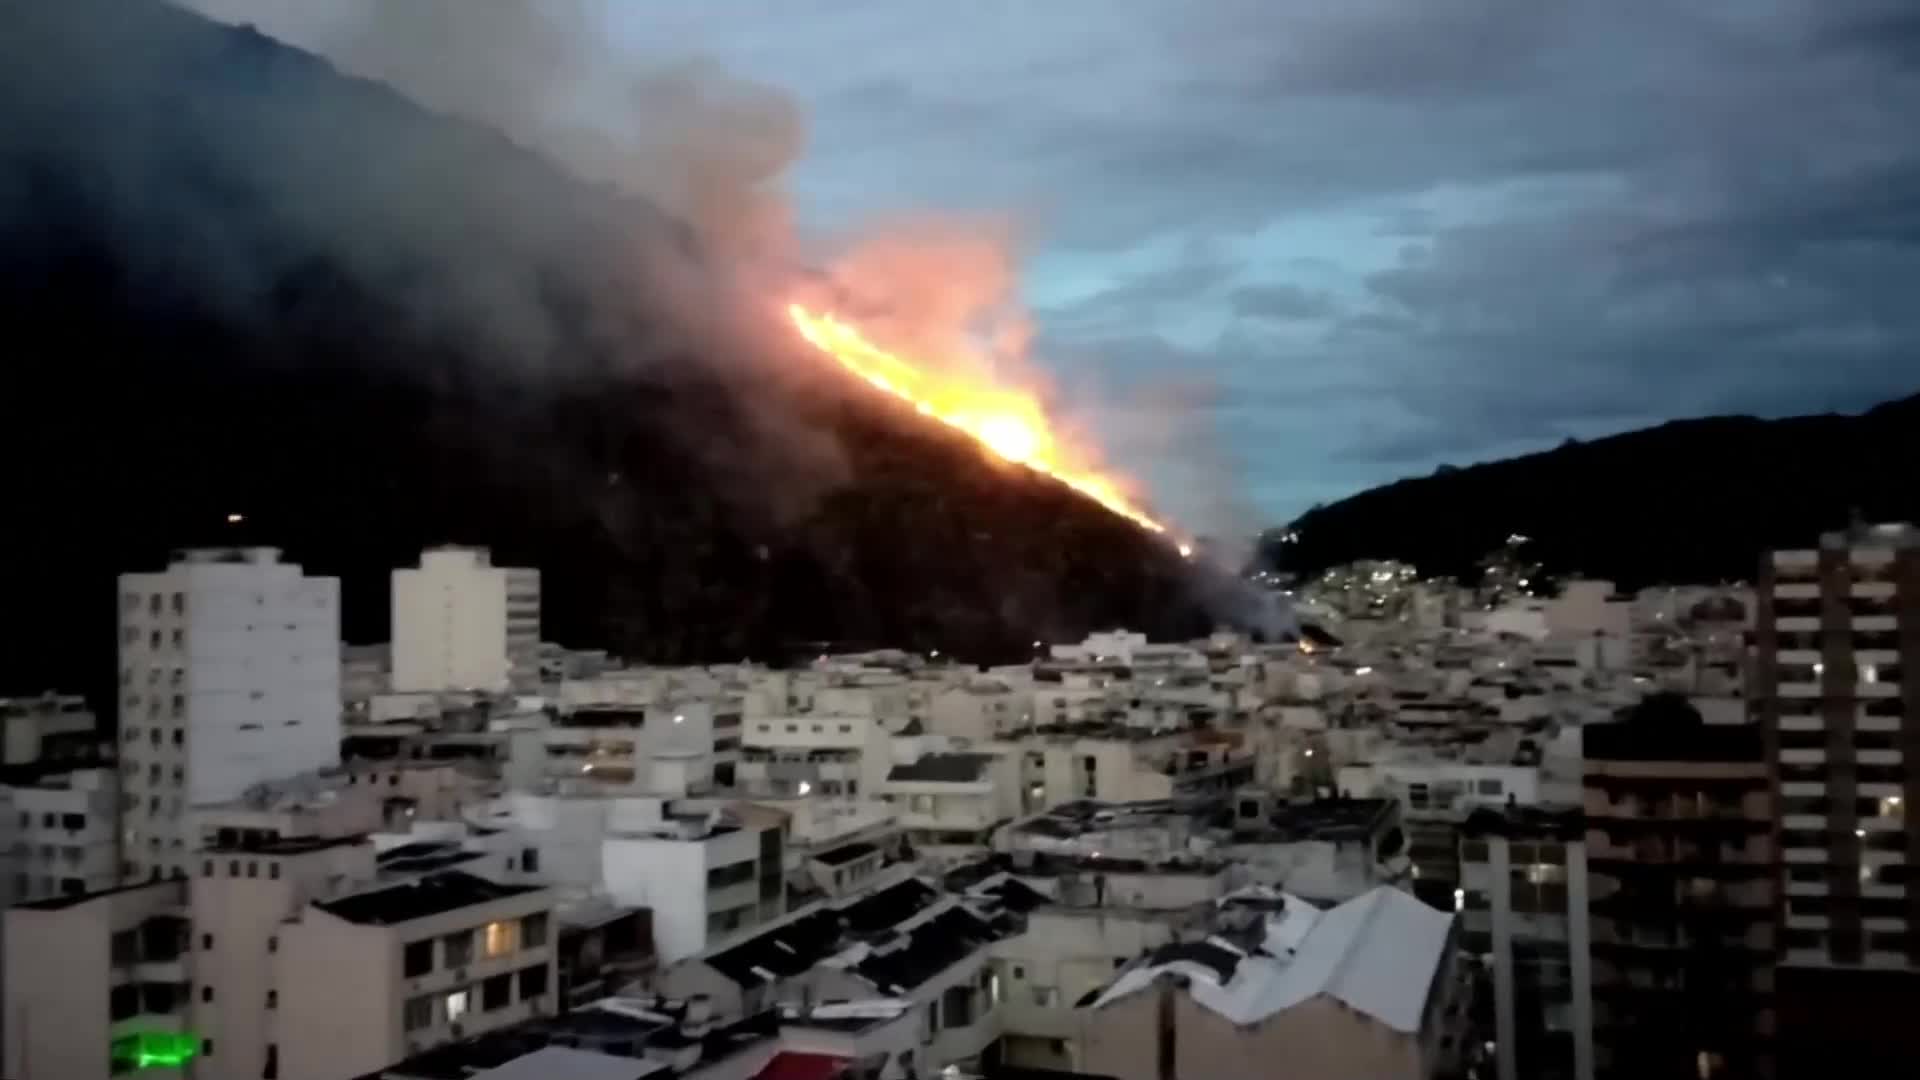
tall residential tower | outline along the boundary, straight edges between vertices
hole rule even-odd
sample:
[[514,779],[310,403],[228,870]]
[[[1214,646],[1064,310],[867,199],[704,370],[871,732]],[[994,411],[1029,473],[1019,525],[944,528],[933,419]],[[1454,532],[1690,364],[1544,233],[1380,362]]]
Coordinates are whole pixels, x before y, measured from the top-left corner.
[[123,802],[122,871],[128,881],[184,875],[195,843],[185,814],[193,805],[231,800],[254,784],[337,763],[341,733],[339,681],[339,581],[305,576],[299,566],[281,562],[277,548],[192,549],[181,553],[165,571],[120,576],[120,730]]
[[419,568],[399,569],[392,574],[392,686],[395,691],[502,690],[528,687],[537,682],[540,620],[540,576],[537,570],[493,566],[485,548],[441,547],[423,551]]
[[1773,552],[1761,565],[1751,701],[1776,779],[1785,893],[1780,979],[1782,1075],[1820,1065],[1822,1049],[1841,1042],[1860,1055],[1853,1063],[1910,1064],[1920,1045],[1910,1020],[1920,1003],[1920,824],[1912,809],[1920,796],[1920,625],[1920,528],[1885,524],[1823,535],[1817,549]]

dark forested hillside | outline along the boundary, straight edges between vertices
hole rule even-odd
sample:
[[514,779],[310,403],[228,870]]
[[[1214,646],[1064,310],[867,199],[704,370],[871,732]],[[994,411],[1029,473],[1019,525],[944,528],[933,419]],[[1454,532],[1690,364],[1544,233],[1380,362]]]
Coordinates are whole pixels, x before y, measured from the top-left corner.
[[666,261],[697,274],[703,256],[685,230],[644,206],[580,184],[493,134],[440,118],[248,31],[223,28],[150,0],[10,4],[0,53],[0,491],[5,500],[0,585],[13,633],[0,653],[0,692],[104,685],[112,672],[115,573],[162,566],[171,548],[209,542],[273,543],[313,570],[343,576],[348,638],[378,641],[386,631],[386,572],[435,542],[488,543],[503,560],[546,572],[548,636],[661,661],[773,656],[797,641],[829,640],[943,647],[985,657],[1117,622],[1171,634],[1201,627],[1190,571],[1167,547],[1057,485],[1008,467],[840,379],[783,379],[758,357],[707,353],[672,331],[638,267]]
[[1294,543],[1270,533],[1261,547],[1270,561],[1307,573],[1365,557],[1406,559],[1427,573],[1460,575],[1514,532],[1533,538],[1528,554],[1552,571],[1603,575],[1629,587],[1664,583],[1752,579],[1764,550],[1811,545],[1821,531],[1844,527],[1854,519],[1920,521],[1920,397],[1909,397],[1856,416],[1822,415],[1767,421],[1742,416],[1681,421],[1540,453],[1396,482],[1311,511],[1293,523]]

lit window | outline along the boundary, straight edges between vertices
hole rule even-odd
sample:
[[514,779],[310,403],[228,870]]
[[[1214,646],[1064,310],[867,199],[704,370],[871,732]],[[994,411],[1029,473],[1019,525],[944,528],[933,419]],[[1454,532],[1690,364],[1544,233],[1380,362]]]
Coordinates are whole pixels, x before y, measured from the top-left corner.
[[1877,665],[1869,663],[1861,665],[1859,669],[1860,683],[1871,684],[1879,682],[1879,676]]
[[519,921],[497,921],[488,924],[484,931],[484,956],[491,958],[507,955],[517,949],[519,938]]
[[462,989],[447,994],[444,999],[445,1015],[448,1023],[458,1023],[469,1010],[470,995],[468,990]]

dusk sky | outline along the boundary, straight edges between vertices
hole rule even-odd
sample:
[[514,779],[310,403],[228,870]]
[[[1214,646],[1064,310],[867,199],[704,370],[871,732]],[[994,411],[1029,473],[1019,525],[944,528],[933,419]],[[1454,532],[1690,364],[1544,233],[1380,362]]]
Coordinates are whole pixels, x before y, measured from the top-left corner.
[[[730,0],[724,3],[599,1],[622,51],[652,60],[698,56],[792,95],[806,113],[806,150],[785,179],[804,235],[834,238],[903,212],[987,213],[1020,222],[1023,290],[1040,332],[1034,353],[1064,402],[1177,518],[1218,520],[1200,501],[1235,501],[1246,524],[1271,523],[1378,482],[1691,415],[1855,410],[1920,388],[1920,307],[1910,302],[1920,258],[1920,7],[1907,0],[1102,0]],[[461,6],[451,28],[426,32],[454,53],[475,9]],[[190,0],[256,19],[257,0]]]
[[810,146],[792,181],[803,226],[832,231],[893,208],[1013,210],[1032,223],[1024,286],[1044,333],[1037,356],[1070,388],[1091,383],[1109,397],[1163,385],[1200,404],[1258,508],[1275,519],[1379,481],[1693,414],[1855,409],[1920,388],[1920,307],[1910,301],[1920,264],[1920,7],[1898,0],[1341,0],[1074,0],[883,4],[760,0],[756,3],[629,5],[636,36],[661,35],[792,92],[809,108]]

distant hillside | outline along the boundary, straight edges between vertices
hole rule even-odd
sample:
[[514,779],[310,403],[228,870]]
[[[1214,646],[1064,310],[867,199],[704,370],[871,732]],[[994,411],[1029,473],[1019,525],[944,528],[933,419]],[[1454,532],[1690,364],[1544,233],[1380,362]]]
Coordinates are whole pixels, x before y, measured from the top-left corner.
[[431,542],[489,543],[502,561],[544,570],[548,636],[662,662],[777,656],[806,642],[888,643],[986,657],[1024,654],[1035,637],[1068,638],[1120,623],[1171,635],[1204,629],[1191,572],[1166,546],[1053,482],[987,461],[976,448],[838,376],[782,379],[777,365],[698,349],[674,334],[631,264],[667,254],[696,269],[703,258],[684,229],[644,206],[580,184],[494,134],[440,118],[250,31],[225,28],[153,0],[67,0],[11,6],[0,52],[0,481],[6,512],[0,592],[15,630],[0,654],[0,692],[112,685],[116,572],[163,566],[172,547],[211,542],[275,543],[314,571],[343,575],[349,640],[385,638],[387,573]]
[[1577,572],[1614,579],[1627,588],[1662,583],[1752,579],[1764,550],[1810,545],[1821,531],[1844,527],[1854,515],[1872,521],[1920,519],[1920,395],[1882,405],[1859,416],[1822,415],[1767,421],[1742,416],[1681,421],[1531,455],[1403,480],[1310,511],[1291,524],[1298,541],[1281,544],[1279,529],[1263,538],[1262,553],[1279,566],[1309,573],[1360,558],[1391,558],[1409,561],[1425,573],[1462,575],[1513,532],[1533,538],[1528,554],[1554,572]]

